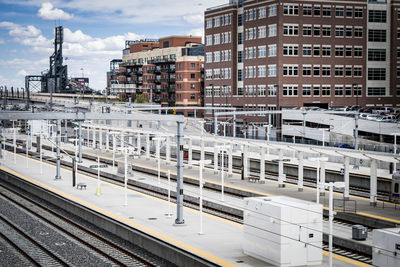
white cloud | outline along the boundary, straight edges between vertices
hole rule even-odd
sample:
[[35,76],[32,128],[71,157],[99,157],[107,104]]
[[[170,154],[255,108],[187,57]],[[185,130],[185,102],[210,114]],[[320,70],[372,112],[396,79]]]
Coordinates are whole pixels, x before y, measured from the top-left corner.
[[188,15],[184,15],[183,18],[186,22],[192,25],[199,25],[203,24],[204,18],[205,17],[201,14],[192,14]]
[[28,72],[23,69],[20,69],[22,70],[18,71],[17,75],[19,76],[23,76],[24,77],[28,75]]
[[41,19],[48,20],[69,20],[73,18],[73,14],[69,14],[62,10],[57,8],[54,8],[52,4],[48,2],[44,2],[46,3],[42,3],[41,7],[38,11],[38,15]]

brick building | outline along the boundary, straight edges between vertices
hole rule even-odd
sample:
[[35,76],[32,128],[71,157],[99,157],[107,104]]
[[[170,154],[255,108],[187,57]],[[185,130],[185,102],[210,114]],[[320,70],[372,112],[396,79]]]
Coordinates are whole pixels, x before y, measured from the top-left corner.
[[[400,107],[400,0],[338,0],[334,1],[292,0],[231,0],[226,5],[209,8],[205,13],[205,106],[227,106],[249,111],[254,110],[274,110],[283,108],[305,106],[319,106],[324,108],[351,105]],[[243,129],[257,128],[267,122],[267,116],[246,116],[237,118],[237,134]]]
[[[201,41],[201,37],[183,36],[172,36],[154,40],[126,41],[126,46],[123,52],[122,61],[119,65],[119,72],[112,76],[110,84],[111,94],[118,94],[123,97],[131,97],[133,102],[137,95],[144,93],[149,95],[150,100],[163,106],[203,106],[203,79],[204,57],[204,47]],[[187,116],[194,116],[193,110],[187,110],[185,111],[176,113],[181,113]]]

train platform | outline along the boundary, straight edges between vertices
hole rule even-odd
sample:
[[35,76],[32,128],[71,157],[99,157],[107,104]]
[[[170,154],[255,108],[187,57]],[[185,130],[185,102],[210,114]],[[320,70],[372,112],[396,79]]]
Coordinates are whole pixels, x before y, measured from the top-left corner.
[[[200,228],[199,211],[184,207],[184,214],[185,224],[180,226],[174,225],[175,213],[175,205],[170,203],[172,216],[169,216],[168,202],[128,189],[127,194],[127,205],[125,205],[124,191],[122,187],[106,182],[101,182],[101,194],[96,196],[96,188],[97,182],[95,178],[82,174],[77,174],[77,182],[83,182],[87,184],[86,190],[79,190],[71,186],[71,171],[61,167],[61,180],[55,180],[55,166],[43,162],[41,173],[40,161],[31,158],[27,159],[22,155],[16,155],[15,160],[11,152],[4,152],[7,156],[1,160],[1,169],[62,196],[130,226],[140,230],[180,248],[223,266],[269,266],[265,263],[243,254],[241,245],[242,235],[242,225],[210,215],[204,214],[203,223],[203,234],[199,234]],[[334,266],[341,266],[364,265],[353,260],[336,255],[334,255]],[[152,166],[155,162],[154,160],[136,159],[136,164],[146,164]],[[324,251],[324,261],[322,266],[328,266],[328,254]],[[173,165],[168,165],[164,170],[175,169]],[[189,170],[185,170],[187,176],[189,171],[195,172],[195,168]],[[94,164],[86,160],[84,164]],[[205,178],[210,179],[206,173]]]

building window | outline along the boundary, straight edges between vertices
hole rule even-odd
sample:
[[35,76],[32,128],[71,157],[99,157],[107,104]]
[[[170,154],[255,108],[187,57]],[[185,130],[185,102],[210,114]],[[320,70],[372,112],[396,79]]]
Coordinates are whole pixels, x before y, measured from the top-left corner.
[[346,37],[352,37],[352,30],[353,32],[352,26],[346,26]]
[[258,18],[261,19],[266,18],[266,7],[260,7],[258,12],[259,16]]
[[371,61],[386,61],[386,49],[368,49],[368,60]]
[[258,57],[261,58],[265,58],[266,56],[266,46],[259,46],[258,49]]
[[265,38],[266,36],[266,26],[260,26],[262,27],[258,27],[258,38]]
[[382,87],[368,87],[367,94],[369,96],[385,96],[386,94],[386,88]]
[[298,66],[296,65],[283,65],[283,76],[298,76]]
[[400,39],[400,28],[397,28],[397,39]]
[[266,77],[266,66],[258,66],[258,77]]
[[355,27],[354,30],[354,37],[359,38],[363,37],[363,28],[361,27]]
[[323,7],[322,10],[322,16],[327,17],[331,17],[331,7]]
[[191,77],[189,78],[194,79],[195,79],[195,73],[191,73],[190,75]]
[[353,72],[353,76],[356,77],[362,77],[362,67],[354,67]]
[[344,27],[342,26],[336,26],[335,29],[335,36],[338,37],[344,37]]
[[387,14],[386,10],[369,10],[369,14],[368,19],[369,22],[384,23],[386,23],[387,19]]
[[283,55],[286,56],[298,56],[298,45],[284,45],[283,48]]
[[344,17],[344,8],[342,7],[336,7],[335,10],[335,16],[338,17]]
[[268,77],[276,77],[277,72],[277,68],[276,65],[268,65]]
[[321,14],[320,6],[314,6],[314,16],[318,16],[318,18]]
[[214,27],[219,27],[220,26],[221,18],[220,17],[216,17],[215,19],[214,17]]
[[241,44],[243,44],[243,33],[238,33],[238,42],[239,46]]
[[269,45],[268,48],[268,56],[271,57],[277,56],[277,47],[274,43],[274,45]]
[[314,65],[313,68],[313,76],[317,76],[316,77],[320,76],[320,66],[318,65]]
[[397,78],[400,78],[400,68],[398,65],[397,69],[396,73],[397,71]]
[[320,46],[318,45],[314,45],[313,53],[314,57],[319,57],[320,55]]
[[268,28],[268,35],[269,37],[273,37],[277,35],[277,25],[275,24],[271,25],[269,25]]
[[273,6],[269,6],[268,9],[268,16],[271,17],[276,16],[277,14],[277,5],[271,5]]
[[322,66],[322,76],[325,77],[330,77],[331,75],[331,67],[329,66]]
[[312,70],[311,65],[304,65],[302,66],[303,72],[303,76],[311,76],[312,72]]
[[400,47],[397,47],[397,58],[400,58]]
[[268,96],[276,96],[277,92],[277,87],[279,87],[275,84],[271,85],[268,85]]
[[335,56],[338,57],[343,57],[344,55],[344,47],[342,46],[335,46]]
[[303,45],[303,56],[311,56],[312,54],[312,49],[311,45]]
[[330,85],[322,85],[322,95],[325,96],[330,96],[331,94],[331,90]]
[[320,86],[318,85],[313,85],[313,95],[316,96],[320,96]]
[[220,69],[215,69],[213,70],[214,74],[214,79],[220,79],[221,78],[220,75]]
[[343,77],[344,75],[344,67],[342,66],[335,66],[335,77]]
[[343,85],[335,85],[335,93],[334,91],[335,96],[343,96]]
[[346,66],[345,69],[345,76],[347,77],[351,77],[352,75],[352,67],[350,66]]
[[352,57],[352,47],[350,46],[346,46],[345,51],[345,56],[348,57]]
[[309,85],[303,85],[302,88],[302,95],[305,96],[311,96],[311,86]]
[[297,96],[298,94],[298,85],[283,85],[283,96]]
[[323,26],[322,29],[322,36],[325,37],[330,37],[331,35],[331,26]]
[[212,28],[212,19],[210,18],[208,19],[206,19],[206,29]]
[[303,6],[303,16],[311,16],[312,14],[312,6]]
[[386,80],[386,69],[384,68],[369,68],[368,71],[368,80]]
[[354,57],[358,58],[362,58],[363,56],[363,48],[361,47],[354,47]]
[[243,26],[243,14],[239,14],[238,17],[238,26]]
[[363,9],[361,8],[355,8],[354,11],[354,17],[357,18],[363,18]]
[[299,9],[298,5],[284,5],[283,8],[283,14],[286,15],[298,15],[299,13]]
[[207,69],[206,72],[206,79],[208,80],[212,79],[212,70],[211,69]]
[[243,51],[238,51],[238,63],[242,63],[243,61]]
[[298,34],[298,25],[292,25],[284,24],[283,27],[283,34],[286,36],[297,36]]
[[320,29],[321,31],[320,25],[314,25],[314,36],[320,36]]
[[195,98],[195,94],[191,94],[190,97],[191,100],[194,100]]
[[258,96],[265,96],[266,94],[266,86],[264,85],[258,85]]
[[206,45],[208,46],[212,45],[212,35],[207,35],[206,38]]
[[346,7],[346,17],[348,18],[352,18],[353,16],[353,11],[352,7]]
[[368,41],[371,42],[386,42],[386,30],[377,30],[371,29],[369,30],[368,31]]
[[352,96],[352,85],[346,85],[345,88],[345,95],[348,96]]
[[211,97],[212,95],[212,87],[206,87],[206,97]]
[[214,34],[214,45],[220,44],[220,34]]
[[206,63],[212,63],[212,52],[208,52],[207,54],[206,52]]
[[238,81],[243,81],[243,70],[242,69],[238,69]]
[[303,36],[312,36],[312,26],[310,26],[306,25],[308,26],[303,26]]
[[214,62],[220,62],[220,51],[216,51],[215,53],[214,51]]
[[326,57],[330,57],[331,55],[331,47],[329,46],[323,46],[322,49],[322,56]]

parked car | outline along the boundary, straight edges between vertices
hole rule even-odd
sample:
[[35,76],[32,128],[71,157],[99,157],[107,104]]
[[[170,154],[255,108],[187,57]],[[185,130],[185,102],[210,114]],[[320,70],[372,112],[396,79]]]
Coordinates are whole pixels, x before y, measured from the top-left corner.
[[349,149],[354,149],[354,147],[348,144],[344,144],[346,143],[342,144],[336,146],[334,147]]
[[382,115],[391,114],[389,113],[393,112],[393,108],[389,107],[378,107],[374,109],[373,112],[374,113]]
[[366,119],[369,120],[375,121],[379,119],[378,118],[382,117],[381,116],[377,114],[371,114],[367,115]]
[[360,115],[359,113],[359,118],[366,119],[367,119],[368,115],[371,115],[367,113],[361,113]]
[[382,122],[391,122],[395,120],[395,116],[391,115],[385,115],[387,116],[383,116],[377,119],[377,121]]

